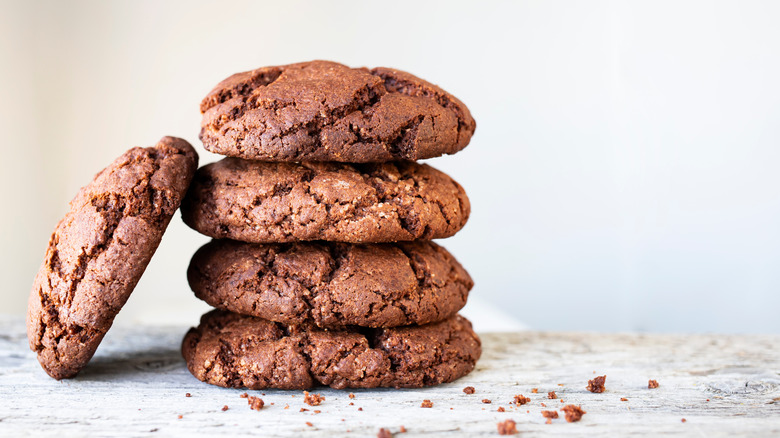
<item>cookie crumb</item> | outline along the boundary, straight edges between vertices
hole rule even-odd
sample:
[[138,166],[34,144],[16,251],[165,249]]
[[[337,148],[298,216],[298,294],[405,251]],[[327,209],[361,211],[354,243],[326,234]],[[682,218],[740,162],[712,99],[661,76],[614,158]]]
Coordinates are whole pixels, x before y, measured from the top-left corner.
[[619,400],[624,402],[629,400],[626,398],[619,398],[621,399]]
[[599,376],[593,379],[588,381],[587,390],[593,393],[602,393],[605,389],[605,385],[606,375],[602,375],[604,376]]
[[426,399],[422,401],[421,408],[432,408],[433,406],[433,402],[432,404],[431,400]]
[[351,402],[350,401],[349,406],[353,406],[354,404],[355,403]]
[[311,406],[317,406],[321,404],[321,402],[325,400],[325,397],[324,397],[319,394],[315,394],[317,393],[312,394],[306,391],[304,391],[304,403],[305,403]]
[[514,398],[514,403],[518,406],[523,405],[531,401],[530,398],[525,397],[521,394],[522,395],[515,395]]
[[241,393],[240,398],[248,398],[249,396],[250,395],[246,392],[242,394]]
[[310,422],[306,422],[305,424],[310,427],[313,427],[313,424]]
[[227,411],[229,409],[228,405],[224,405],[221,410],[223,411]]
[[558,384],[557,385],[561,387],[566,386],[564,384],[560,383]]
[[555,419],[559,418],[559,415],[557,411],[551,410],[544,410],[542,411],[541,412],[542,416],[549,419]]
[[360,407],[359,406],[358,411],[363,411],[363,409],[364,408]]
[[556,391],[550,391],[547,396],[549,400],[550,399],[556,399],[558,398],[556,393],[554,392]]
[[185,397],[189,397],[188,398],[192,396],[191,393],[187,393],[186,392]]
[[542,402],[541,405],[542,407],[546,407],[546,404]]
[[179,416],[176,418],[181,419],[183,418],[183,415],[177,415]]
[[516,422],[510,419],[503,421],[497,424],[498,434],[501,435],[512,435],[517,434]]
[[282,409],[289,409],[289,404],[286,404],[284,408]]
[[659,387],[659,383],[655,380],[652,379],[648,381],[648,389],[654,389]]
[[399,431],[399,433],[405,433],[407,432],[406,428],[402,425],[401,424]]
[[575,422],[579,421],[586,412],[582,410],[581,406],[576,406],[572,404],[566,406],[561,409],[565,414],[565,418],[567,422]]
[[505,408],[503,407],[499,407],[497,410],[497,412],[505,412]]
[[263,409],[264,405],[264,401],[260,398],[258,397],[251,396],[247,397],[250,409],[259,411],[259,410]]
[[354,399],[355,397],[354,393],[349,393],[348,397],[351,399]]
[[538,393],[538,388],[532,388],[531,392],[535,394]]
[[391,438],[394,436],[393,435],[389,430],[384,428],[380,428],[378,434],[377,433],[377,438]]
[[305,408],[300,408],[299,412],[306,412],[309,410]]
[[471,386],[468,386],[464,388],[463,391],[465,394],[474,394],[475,392],[475,388]]
[[482,403],[487,404],[489,404],[493,402],[489,399],[484,399],[483,398]]
[[320,414],[321,412],[321,410],[314,410],[313,413],[316,414]]
[[684,418],[682,418],[681,421],[683,423],[687,422],[688,421]]

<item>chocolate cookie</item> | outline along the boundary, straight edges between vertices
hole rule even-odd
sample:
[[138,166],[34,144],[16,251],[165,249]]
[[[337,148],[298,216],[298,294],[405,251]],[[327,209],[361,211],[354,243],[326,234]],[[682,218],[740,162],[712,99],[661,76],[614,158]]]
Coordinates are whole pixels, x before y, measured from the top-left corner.
[[440,88],[408,73],[389,68],[355,69],[334,62],[314,61],[283,66],[267,67],[236,74],[223,81],[206,96],[199,107],[203,115],[200,138],[209,151],[229,156],[270,161],[309,161],[380,162],[403,159],[416,160],[456,153],[468,144],[477,125],[466,106],[456,98]]
[[197,166],[198,154],[185,140],[165,136],[153,147],[131,149],[98,174],[91,183],[82,188],[70,204],[70,210],[56,227],[50,239],[43,263],[35,279],[28,303],[27,330],[31,349],[37,353],[39,361],[48,374],[57,379],[73,377],[86,365],[139,279],[158,245],[165,229],[184,195]]
[[213,238],[224,238],[259,243],[288,242],[300,240],[322,240],[358,243],[404,241],[450,237],[462,228],[468,219],[470,204],[461,186],[445,174],[429,166],[412,162],[397,162],[374,164],[350,164],[309,162],[291,163],[251,161],[234,158],[227,158],[198,169],[190,189],[182,204],[183,220],[192,228]]
[[303,389],[320,384],[339,389],[344,388],[405,387],[414,388],[449,382],[470,373],[481,354],[481,343],[468,321],[459,315],[429,325],[378,329],[321,330],[307,326],[290,326],[219,310],[214,310],[202,316],[200,326],[190,330],[183,340],[182,352],[191,373],[198,379],[211,384],[226,387],[258,389],[268,388]]
[[389,327],[436,322],[453,316],[464,306],[473,282],[468,274],[449,252],[437,244],[428,241],[359,245],[327,242],[280,244],[252,244],[226,240],[215,240],[200,248],[193,257],[188,270],[189,283],[196,296],[217,308],[288,324],[308,323],[325,328],[338,328],[351,325],[367,327]]

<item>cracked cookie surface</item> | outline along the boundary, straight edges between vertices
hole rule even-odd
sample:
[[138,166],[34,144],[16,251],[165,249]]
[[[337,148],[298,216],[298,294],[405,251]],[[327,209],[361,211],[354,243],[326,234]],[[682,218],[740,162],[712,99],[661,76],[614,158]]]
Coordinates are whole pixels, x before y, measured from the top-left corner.
[[201,381],[224,387],[259,389],[267,388],[304,389],[319,385],[326,385],[337,389],[346,388],[402,387],[415,388],[450,382],[471,372],[481,354],[481,344],[469,321],[458,315],[437,323],[420,326],[368,329],[322,330],[306,325],[288,325],[219,310],[214,310],[202,316],[200,325],[190,330],[183,339],[182,354],[191,373]]
[[57,225],[50,239],[43,263],[35,279],[28,302],[27,329],[30,348],[37,353],[39,362],[48,374],[57,379],[73,377],[86,365],[135,286],[160,242],[163,233],[185,193],[197,166],[198,154],[185,140],[165,136],[154,147],[130,149],[97,175],[92,182],[82,188],[70,204],[70,210]]
[[456,98],[437,86],[405,72],[388,68],[354,68],[328,61],[313,61],[282,66],[266,67],[233,75],[220,83],[203,99],[200,109],[203,114],[200,137],[208,151],[229,156],[270,161],[309,161],[380,162],[403,159],[416,160],[456,153],[467,145],[477,126],[466,106]]
[[470,213],[470,204],[463,188],[449,176],[427,165],[407,161],[383,163],[355,164],[320,162],[289,163],[253,161],[234,158],[227,158],[199,168],[181,207],[183,220],[191,227],[207,236],[257,243],[279,243],[303,240],[320,240],[361,243],[427,240],[452,236],[464,226]]
[[328,242],[277,244],[253,244],[227,240],[214,240],[200,248],[192,258],[188,271],[189,284],[197,297],[217,308],[288,324],[306,323],[325,328],[341,328],[352,325],[366,327],[393,327],[414,324],[420,325],[443,320],[456,314],[465,304],[473,282],[469,275],[451,254],[435,243],[426,241],[389,244],[351,244]]

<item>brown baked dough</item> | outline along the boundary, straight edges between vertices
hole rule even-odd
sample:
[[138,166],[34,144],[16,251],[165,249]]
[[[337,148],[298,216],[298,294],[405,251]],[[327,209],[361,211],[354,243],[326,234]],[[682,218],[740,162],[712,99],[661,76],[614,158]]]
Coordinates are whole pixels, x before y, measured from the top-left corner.
[[91,183],[82,188],[70,204],[70,210],[56,227],[50,239],[43,263],[34,281],[28,304],[27,325],[29,344],[47,373],[57,379],[73,377],[87,364],[119,311],[128,298],[155,251],[174,212],[179,206],[197,166],[198,155],[186,140],[165,136],[153,147],[131,149],[98,174]]
[[203,114],[200,137],[208,151],[234,157],[272,161],[309,161],[380,162],[403,159],[416,160],[456,153],[467,145],[477,125],[464,103],[439,87],[405,72],[388,68],[352,68],[329,61],[313,61],[282,66],[266,67],[233,75],[220,83],[203,99],[200,109]]
[[437,244],[427,241],[361,245],[329,242],[278,244],[251,244],[228,240],[214,240],[200,248],[193,257],[188,270],[189,283],[196,296],[214,307],[287,324],[311,324],[325,328],[341,328],[352,325],[367,327],[389,327],[436,322],[453,316],[464,306],[473,283],[469,275],[451,254]]
[[191,373],[201,381],[224,387],[259,389],[267,388],[302,389],[324,384],[338,389],[345,388],[403,387],[416,388],[450,382],[471,372],[481,354],[481,344],[469,321],[458,315],[437,323],[420,326],[372,329],[321,330],[307,326],[291,326],[215,309],[204,315],[199,326],[189,331],[183,340],[182,352]]
[[182,206],[182,213],[185,223],[207,236],[259,243],[279,243],[303,240],[321,240],[362,243],[427,240],[452,236],[464,226],[470,213],[470,204],[463,188],[449,176],[427,165],[413,162],[396,162],[372,164],[352,164],[315,162],[293,163],[253,161],[227,158],[198,169]]

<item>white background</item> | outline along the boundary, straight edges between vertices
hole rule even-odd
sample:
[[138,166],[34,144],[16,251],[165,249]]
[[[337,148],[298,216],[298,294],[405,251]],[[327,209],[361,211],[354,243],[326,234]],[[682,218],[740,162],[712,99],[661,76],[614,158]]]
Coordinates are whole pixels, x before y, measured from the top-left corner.
[[[202,163],[218,160],[198,143],[200,99],[223,77],[255,67],[326,58],[355,66],[389,66],[406,70],[442,86],[468,104],[479,125],[470,146],[458,155],[429,161],[461,182],[472,200],[472,219],[460,234],[443,242],[475,278],[474,303],[503,309],[504,314],[537,329],[684,332],[780,332],[780,3],[749,1],[428,2],[418,1],[368,2],[62,2],[4,1],[0,6],[1,259],[0,313],[23,314],[28,292],[51,232],[79,187],[130,146],[148,146],[164,135],[183,136],[199,148]],[[177,213],[154,260],[117,321],[195,323],[206,306],[193,297],[186,284],[185,270],[192,252],[207,240],[182,224]],[[479,317],[477,328],[491,328],[491,318]]]

